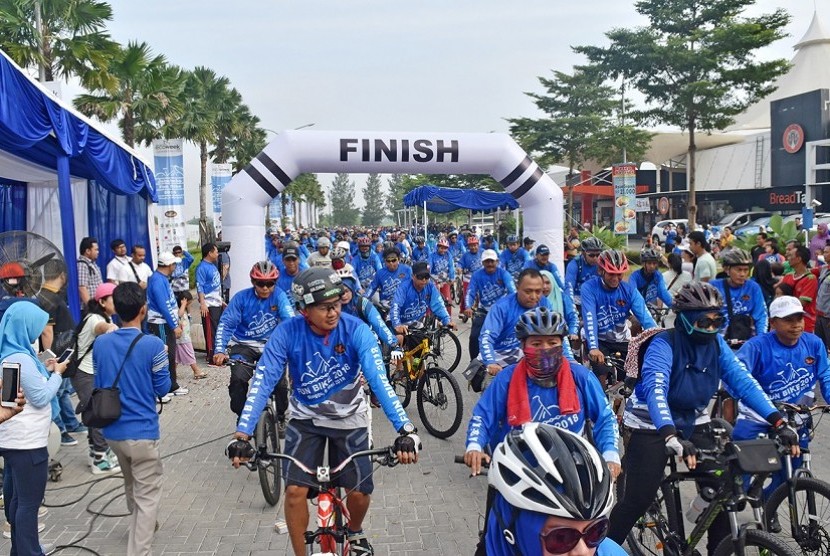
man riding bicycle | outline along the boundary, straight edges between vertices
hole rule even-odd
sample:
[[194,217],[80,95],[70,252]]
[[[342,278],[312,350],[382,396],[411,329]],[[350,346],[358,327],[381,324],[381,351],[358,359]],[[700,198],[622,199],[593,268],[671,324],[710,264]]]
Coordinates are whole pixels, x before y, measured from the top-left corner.
[[598,258],[603,248],[603,244],[598,238],[591,236],[582,241],[580,247],[582,254],[578,256],[568,264],[565,274],[565,279],[566,291],[577,305],[581,304],[580,290],[582,285],[597,274],[599,268],[597,264]]
[[673,298],[666,287],[665,282],[661,273],[657,271],[659,265],[660,257],[659,253],[655,250],[651,248],[646,248],[641,253],[642,268],[632,273],[629,278],[629,282],[633,285],[644,299],[646,304],[656,306],[658,300],[662,301],[667,307],[671,306]]
[[469,339],[469,349],[471,361],[479,355],[479,339],[482,326],[489,310],[495,302],[509,294],[517,292],[512,278],[506,270],[498,267],[498,258],[494,250],[487,250],[482,255],[483,268],[474,272],[470,281],[470,285],[465,294],[465,317],[473,319]]
[[[330,461],[338,462],[355,452],[368,449],[369,409],[361,386],[361,373],[378,397],[384,412],[400,435],[395,441],[395,453],[402,464],[415,463],[420,445],[415,429],[387,380],[379,347],[369,327],[357,318],[341,313],[342,282],[332,269],[312,268],[304,272],[294,281],[293,294],[301,315],[286,321],[274,331],[263,352],[236,432],[227,452],[236,467],[254,455],[254,450],[248,442],[271,392],[284,374],[286,365],[291,376],[291,418],[287,427],[284,451],[312,469],[321,465],[327,444]],[[360,458],[351,463],[337,481],[338,486],[348,490],[349,539],[353,555],[371,555],[373,551],[362,528],[373,489],[371,460]],[[309,491],[305,474],[295,466],[288,464],[283,468],[286,475],[285,514],[293,551],[298,556],[306,554],[305,532],[309,518],[307,499]]]
[[357,239],[358,253],[352,260],[352,265],[360,283],[361,289],[367,288],[378,271],[382,270],[382,264],[380,258],[377,253],[372,252],[371,245],[371,239],[367,236],[362,236]]
[[462,256],[458,265],[462,275],[463,290],[461,304],[458,310],[463,313],[466,307],[465,302],[466,293],[469,287],[470,281],[473,273],[482,268],[482,255],[479,251],[479,244],[477,236],[471,235],[467,241],[467,251]]
[[507,237],[507,247],[499,254],[499,259],[501,267],[511,275],[514,281],[517,281],[520,273],[525,267],[525,265],[530,258],[529,254],[521,247],[518,235],[511,235]]
[[[252,287],[238,292],[232,297],[220,320],[216,335],[215,353],[212,362],[217,365],[223,365],[230,359],[240,359],[254,365],[260,357],[271,334],[279,324],[295,316],[292,305],[285,293],[275,286],[280,272],[269,259],[254,264],[249,274]],[[230,400],[230,408],[237,416],[241,415],[247,395],[249,382],[253,374],[251,368],[240,365],[231,367],[231,374],[228,388]],[[282,417],[279,428],[284,429],[284,416],[288,405],[287,384],[283,381],[278,387],[278,415]]]
[[413,265],[412,270],[413,274],[409,281],[402,282],[393,300],[390,313],[390,321],[398,335],[399,343],[403,343],[403,339],[406,335],[409,327],[412,323],[422,321],[426,314],[428,307],[444,326],[455,327],[435,285],[430,279],[431,275],[428,265],[422,261]]
[[724,334],[728,344],[740,344],[754,336],[766,333],[769,325],[766,305],[762,291],[757,281],[749,279],[752,262],[750,254],[740,248],[730,248],[721,254],[721,263],[727,274],[727,278],[712,280],[710,283],[717,288],[725,300],[726,305]]
[[413,249],[412,258],[413,263],[421,261],[428,262],[430,254],[430,250],[426,245],[426,239],[422,236],[417,236],[415,241],[416,245]]
[[372,295],[377,291],[379,295],[379,300],[382,307],[389,308],[400,284],[411,277],[412,271],[410,266],[401,263],[401,252],[397,247],[389,246],[383,250],[383,255],[385,266],[377,272],[364,293],[365,297],[371,299]]
[[627,259],[622,251],[609,249],[602,252],[598,259],[598,276],[591,279],[582,285],[581,290],[583,323],[593,370],[597,376],[604,379],[613,373],[613,380],[617,381],[622,380],[622,369],[616,369],[606,363],[606,355],[619,352],[623,360],[628,351],[628,345],[631,335],[627,320],[631,311],[645,329],[657,327],[646,306],[644,299],[633,285],[622,280],[624,273],[629,269]]
[[447,240],[442,238],[438,242],[436,251],[430,255],[428,265],[433,279],[444,301],[447,313],[451,315],[452,309],[450,287],[451,282],[455,280],[455,263],[449,251],[449,244]]

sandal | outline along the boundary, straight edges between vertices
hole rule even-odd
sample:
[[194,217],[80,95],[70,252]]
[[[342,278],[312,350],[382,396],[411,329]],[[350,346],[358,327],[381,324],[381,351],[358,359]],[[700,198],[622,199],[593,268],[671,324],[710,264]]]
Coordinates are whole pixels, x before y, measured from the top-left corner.
[[192,377],[196,380],[207,378],[208,375],[205,373],[199,373],[201,374],[197,374]]

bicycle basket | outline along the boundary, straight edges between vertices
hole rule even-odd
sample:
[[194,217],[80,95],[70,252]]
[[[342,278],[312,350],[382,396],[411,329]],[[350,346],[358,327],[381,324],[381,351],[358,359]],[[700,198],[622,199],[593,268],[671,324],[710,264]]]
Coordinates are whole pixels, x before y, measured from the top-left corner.
[[763,474],[776,472],[782,468],[781,460],[774,441],[770,439],[760,439],[729,442],[726,446],[726,454],[733,460],[740,471],[751,474]]

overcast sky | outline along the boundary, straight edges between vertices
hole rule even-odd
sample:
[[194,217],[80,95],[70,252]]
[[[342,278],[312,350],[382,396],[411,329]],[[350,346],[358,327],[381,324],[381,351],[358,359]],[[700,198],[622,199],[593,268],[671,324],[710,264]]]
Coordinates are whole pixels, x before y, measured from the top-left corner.
[[[110,31],[117,41],[143,40],[173,63],[189,69],[202,64],[227,77],[266,128],[278,131],[314,123],[317,130],[366,130],[472,132],[508,131],[504,118],[538,115],[526,91],[539,92],[538,76],[548,76],[552,70],[568,71],[585,60],[571,52],[571,45],[604,45],[604,33],[614,27],[644,25],[629,0],[532,0],[512,2],[501,0],[423,0],[415,3],[395,0],[303,1],[225,0],[110,0],[115,12]],[[807,30],[818,1],[820,14],[830,23],[830,3],[826,0],[758,0],[754,14],[785,6],[793,15],[788,37],[761,54],[764,58],[792,56],[792,47]],[[198,155],[192,148],[185,151],[188,196],[198,180]],[[188,198],[188,218],[198,212],[195,194],[192,203]]]

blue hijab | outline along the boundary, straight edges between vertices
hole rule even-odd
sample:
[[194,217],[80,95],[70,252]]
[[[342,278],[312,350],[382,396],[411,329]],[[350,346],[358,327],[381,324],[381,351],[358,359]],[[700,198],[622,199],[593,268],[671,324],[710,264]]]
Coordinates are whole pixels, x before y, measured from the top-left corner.
[[[532,556],[542,554],[540,534],[548,516],[533,511],[521,510],[517,513],[516,521],[511,526],[513,507],[505,500],[501,494],[497,493],[495,497],[487,526],[486,547],[486,555],[491,556],[513,556],[517,554]],[[505,538],[496,515],[497,511],[501,517],[503,523],[511,529],[515,536],[516,545],[510,545]]]
[[5,312],[0,323],[0,361],[14,354],[22,353],[30,356],[39,370],[44,376],[49,377],[49,373],[42,363],[38,360],[37,355],[32,346],[42,333],[48,321],[48,314],[34,303],[20,302],[11,305]]

